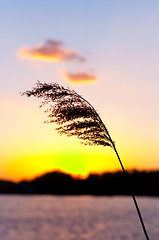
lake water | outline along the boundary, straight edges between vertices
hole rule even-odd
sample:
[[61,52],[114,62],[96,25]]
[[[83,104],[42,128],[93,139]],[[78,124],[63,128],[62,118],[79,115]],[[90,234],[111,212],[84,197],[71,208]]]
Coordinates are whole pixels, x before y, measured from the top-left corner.
[[[129,197],[103,197],[81,196],[32,196],[10,195],[0,195],[0,239],[5,240],[145,240],[145,239],[132,199]],[[159,198],[153,198],[143,197],[137,198],[147,229],[149,236],[151,240],[159,240]]]

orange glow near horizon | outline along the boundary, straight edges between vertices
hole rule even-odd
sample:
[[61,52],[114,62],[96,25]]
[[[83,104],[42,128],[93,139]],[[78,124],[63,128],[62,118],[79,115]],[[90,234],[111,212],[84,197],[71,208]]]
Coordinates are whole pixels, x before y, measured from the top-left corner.
[[[55,126],[51,124],[42,124],[46,116],[41,109],[37,107],[38,102],[27,101],[23,97],[20,102],[18,99],[8,99],[0,104],[2,114],[1,139],[1,149],[0,156],[1,160],[0,177],[1,179],[12,180],[17,182],[25,179],[28,180],[45,173],[57,170],[76,176],[87,177],[89,173],[99,173],[111,171],[121,170],[118,160],[113,150],[109,147],[102,147],[98,146],[94,147],[81,145],[75,137],[69,138],[65,136],[60,136],[54,129]],[[138,136],[137,131],[124,132],[125,125],[122,126],[111,129],[112,136],[116,136],[116,145],[124,166],[126,170],[135,169],[144,170],[157,169],[158,163],[158,158],[156,154],[158,150],[158,145],[155,139],[150,145],[147,138],[142,139]],[[7,111],[5,114],[5,108],[7,105]],[[10,121],[10,115],[12,115],[12,121]],[[112,120],[112,125],[116,126],[116,125]],[[149,160],[153,158],[153,162]],[[115,117],[112,117],[116,122]],[[121,122],[118,119],[118,124]],[[127,135],[131,135],[131,138]]]
[[117,166],[114,170],[113,161],[107,160],[105,156],[100,154],[95,153],[95,155],[90,153],[75,153],[77,152],[71,153],[67,152],[66,154],[54,154],[49,156],[45,155],[33,156],[22,157],[15,160],[9,161],[5,167],[6,177],[17,182],[23,180],[29,180],[34,178],[47,172],[56,171],[61,171],[69,174],[73,176],[79,176],[83,178],[87,177],[91,173],[101,173],[105,171],[113,171],[117,169]]
[[[42,154],[44,155],[29,155],[25,157],[20,157],[10,160],[7,164],[3,164],[1,171],[5,171],[4,178],[7,180],[12,180],[18,182],[24,180],[30,180],[45,173],[55,171],[60,171],[71,175],[74,177],[78,177],[85,178],[91,173],[95,173],[100,174],[104,172],[112,172],[116,171],[121,170],[119,162],[112,148],[99,148],[99,153],[97,149],[90,152],[90,149],[87,151],[83,145],[83,153],[79,150],[72,151],[68,149],[64,154],[65,148],[63,153],[57,152],[56,154],[48,155]],[[131,170],[135,169],[140,170],[151,170],[156,169],[155,164],[150,169],[148,163],[145,158],[142,160],[140,155],[136,156],[141,161],[136,161],[133,156],[127,156],[131,154],[129,152],[125,152],[125,156],[122,160],[124,166],[126,170]],[[123,157],[123,153],[121,151],[121,157]],[[143,169],[143,164],[146,166]],[[128,160],[130,161],[126,161],[126,157]]]

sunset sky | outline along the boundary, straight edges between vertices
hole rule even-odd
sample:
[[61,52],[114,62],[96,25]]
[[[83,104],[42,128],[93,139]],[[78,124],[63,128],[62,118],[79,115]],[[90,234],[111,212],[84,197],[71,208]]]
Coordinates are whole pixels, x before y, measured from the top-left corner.
[[159,1],[155,0],[88,0],[84,1],[64,0],[30,1],[18,0],[10,1],[0,1],[0,26],[1,36],[0,40],[1,48],[0,60],[1,64],[0,97],[0,179],[5,179],[17,181],[33,178],[48,171],[59,170],[78,175],[85,176],[91,172],[99,172],[119,170],[120,166],[113,150],[109,147],[94,147],[81,145],[77,139],[58,135],[53,124],[43,124],[47,117],[42,108],[39,108],[40,103],[39,99],[22,97],[19,93],[33,88],[38,80],[42,82],[55,82],[75,90],[92,104],[97,111],[108,129],[112,138],[115,142],[120,156],[126,169],[159,170]]

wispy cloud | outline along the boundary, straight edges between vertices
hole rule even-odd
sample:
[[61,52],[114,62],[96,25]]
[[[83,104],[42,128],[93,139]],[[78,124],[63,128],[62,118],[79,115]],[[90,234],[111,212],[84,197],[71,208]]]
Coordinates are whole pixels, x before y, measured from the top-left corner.
[[46,40],[43,45],[38,45],[33,48],[26,46],[21,47],[17,52],[19,58],[21,59],[25,59],[25,58],[33,60],[50,61],[60,62],[72,60],[73,61],[75,60],[79,62],[84,62],[87,60],[79,54],[73,49],[66,49],[63,42],[59,41],[51,40]]
[[97,81],[97,77],[93,74],[86,72],[82,71],[74,73],[68,72],[69,71],[64,71],[63,74],[64,78],[69,81],[73,83],[82,83],[93,82]]

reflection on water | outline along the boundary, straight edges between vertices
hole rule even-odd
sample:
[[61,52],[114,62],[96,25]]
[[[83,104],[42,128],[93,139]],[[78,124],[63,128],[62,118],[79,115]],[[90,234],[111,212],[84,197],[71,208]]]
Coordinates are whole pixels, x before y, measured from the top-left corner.
[[[2,240],[86,240],[145,240],[135,208],[130,197],[102,197],[80,196],[68,196],[64,197],[54,196],[28,196],[0,195],[0,235]],[[159,198],[138,198],[139,205],[141,209],[143,216],[149,235],[150,239],[157,240],[159,239],[159,230],[158,226],[159,220]]]

